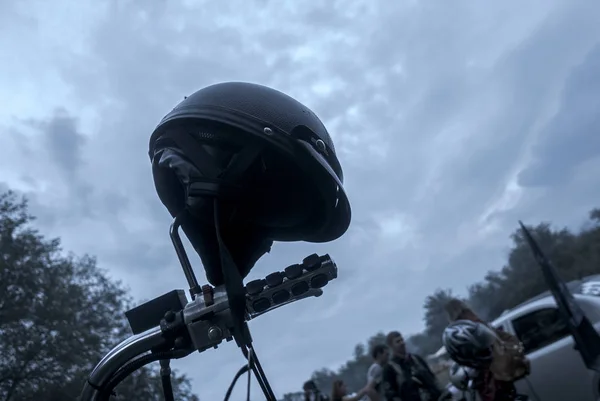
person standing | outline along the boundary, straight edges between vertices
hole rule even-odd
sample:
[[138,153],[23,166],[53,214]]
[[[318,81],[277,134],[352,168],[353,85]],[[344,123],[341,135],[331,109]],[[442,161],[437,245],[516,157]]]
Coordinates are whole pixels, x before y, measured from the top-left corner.
[[406,346],[403,336],[397,331],[391,331],[386,338],[386,342],[392,353],[390,360],[383,369],[383,389],[386,401],[437,401],[442,394],[442,390],[440,389],[435,376],[423,358],[415,354],[407,353]]
[[316,384],[313,380],[306,381],[303,386],[304,396],[305,401],[329,401],[329,397],[321,393],[318,388]]
[[383,386],[382,382],[383,380],[383,368],[387,365],[389,357],[389,348],[383,344],[376,344],[371,351],[371,355],[373,359],[373,363],[368,370],[367,375],[367,383],[373,383],[373,393],[367,395],[371,401],[384,401]]

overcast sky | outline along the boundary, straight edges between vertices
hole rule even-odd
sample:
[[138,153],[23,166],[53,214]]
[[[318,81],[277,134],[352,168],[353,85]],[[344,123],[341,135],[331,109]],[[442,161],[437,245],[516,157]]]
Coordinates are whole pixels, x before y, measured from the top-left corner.
[[[398,329],[409,335],[422,329],[422,302],[436,287],[451,288],[460,293],[490,270],[502,267],[519,217],[532,225],[543,220],[579,228],[591,208],[600,204],[600,3],[592,0],[437,1],[231,0],[221,1],[111,0],[0,1],[0,185],[27,193],[44,234],[61,237],[65,250],[96,255],[101,266],[130,287],[136,299],[147,299],[186,285],[168,236],[169,216],[154,192],[147,150],[149,136],[160,119],[187,95],[204,86],[221,81],[252,81],[282,90],[312,108],[329,129],[339,153],[353,210],[353,224],[345,236],[331,244],[276,244],[251,273],[253,279],[295,263],[312,252],[330,253],[339,265],[340,276],[320,297],[282,308],[250,323],[257,349],[277,394],[297,390],[315,368],[336,368],[351,356],[354,345],[379,330]],[[203,400],[221,399],[231,378],[244,359],[232,343],[174,364],[193,378],[193,387]]]

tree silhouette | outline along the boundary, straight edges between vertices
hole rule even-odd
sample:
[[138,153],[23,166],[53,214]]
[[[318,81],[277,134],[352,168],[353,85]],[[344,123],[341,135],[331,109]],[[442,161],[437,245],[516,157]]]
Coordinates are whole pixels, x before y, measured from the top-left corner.
[[[59,239],[46,239],[32,227],[34,218],[28,214],[27,203],[24,199],[19,200],[11,191],[0,196],[0,356],[0,400],[7,401],[45,400],[50,401],[75,400],[79,395],[87,375],[109,349],[130,333],[123,313],[132,303],[121,283],[111,281],[103,271],[97,267],[95,259],[89,256],[62,255]],[[161,382],[156,367],[145,367],[117,387],[117,393],[127,400],[162,400]],[[187,377],[176,374],[173,381],[177,400],[198,401],[192,393]]]

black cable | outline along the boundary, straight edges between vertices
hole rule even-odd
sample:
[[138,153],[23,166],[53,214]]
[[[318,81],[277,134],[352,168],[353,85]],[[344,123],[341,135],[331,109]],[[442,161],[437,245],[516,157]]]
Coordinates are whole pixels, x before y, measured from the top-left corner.
[[127,363],[121,368],[109,379],[107,383],[101,386],[101,390],[99,390],[98,401],[108,401],[115,387],[135,371],[152,362],[164,359],[178,359],[188,355],[193,351],[187,350],[176,350],[172,351],[159,352],[143,355]]
[[[250,401],[251,381],[251,375],[252,374],[248,373],[247,388],[247,400],[245,401]],[[253,361],[252,357],[253,355],[253,351],[251,347],[249,350],[248,366],[249,368],[253,365]]]
[[224,401],[229,401],[229,399],[232,393],[234,387],[237,381],[244,373],[248,372],[250,376],[249,367],[246,363],[239,370],[234,377],[227,391],[225,396]]
[[160,361],[161,368],[160,373],[164,396],[164,401],[175,401],[173,389],[171,380],[171,376],[170,359],[164,359]]
[[275,395],[265,373],[259,360],[256,352],[253,347],[249,347],[252,349],[253,361],[252,365],[255,369],[255,376],[259,374],[263,382],[264,387],[268,393],[264,393],[268,401],[276,401],[277,397]]
[[[263,370],[259,360],[255,351],[253,349],[253,359],[254,363],[252,363],[251,367],[260,386],[263,393],[268,401],[276,401],[276,398]],[[245,358],[248,359],[249,357],[249,352],[247,347],[244,346],[240,347]]]
[[[235,385],[240,376],[246,372],[248,372],[247,397],[247,401],[251,400],[250,399],[250,393],[251,373],[254,372],[257,377],[257,381],[261,384],[261,379],[267,380],[264,376],[264,371],[262,379],[259,375],[256,364],[258,361],[256,355],[253,349],[251,347],[249,350],[242,346],[242,349],[248,360],[248,363],[241,368],[236,374],[234,378],[227,391],[224,401],[228,401]],[[275,401],[276,399],[267,381],[268,390],[270,390],[270,394],[263,389],[265,396],[268,401]]]

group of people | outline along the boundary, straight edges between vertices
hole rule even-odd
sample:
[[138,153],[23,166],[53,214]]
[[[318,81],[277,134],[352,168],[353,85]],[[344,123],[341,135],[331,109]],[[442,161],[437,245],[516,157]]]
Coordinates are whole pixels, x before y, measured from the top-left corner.
[[[472,388],[482,401],[513,401],[518,398],[513,382],[529,374],[529,362],[524,356],[518,340],[512,335],[493,329],[484,322],[462,301],[453,298],[445,307],[450,322],[443,336],[443,343],[455,364],[454,374],[457,376],[458,369],[469,369],[478,373],[471,377]],[[371,350],[372,363],[366,375],[366,384],[360,391],[350,394],[343,380],[334,380],[330,396],[322,394],[312,380],[304,384],[305,401],[357,401],[361,400],[380,401],[433,401],[453,399],[452,392],[440,385],[428,364],[421,356],[407,351],[403,335],[397,331],[392,331],[386,335],[386,343],[375,345]],[[456,387],[463,387],[458,382]]]
[[386,335],[386,344],[375,345],[371,350],[371,355],[373,362],[367,372],[365,387],[355,393],[349,394],[346,384],[341,380],[334,380],[330,397],[320,393],[313,380],[304,383],[305,401],[356,401],[360,400],[381,401],[413,401],[438,400],[444,392],[439,385],[434,374],[424,359],[419,355],[407,352],[405,341],[401,333],[397,331],[392,331]]

